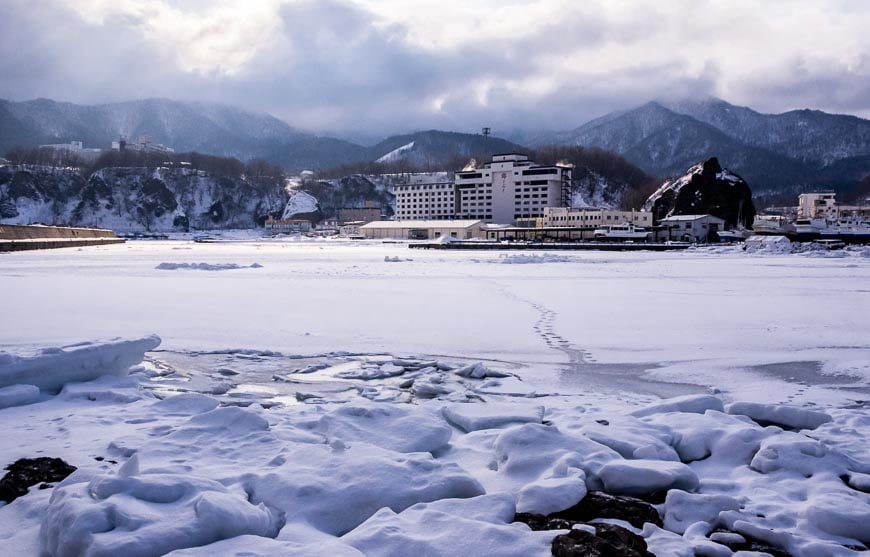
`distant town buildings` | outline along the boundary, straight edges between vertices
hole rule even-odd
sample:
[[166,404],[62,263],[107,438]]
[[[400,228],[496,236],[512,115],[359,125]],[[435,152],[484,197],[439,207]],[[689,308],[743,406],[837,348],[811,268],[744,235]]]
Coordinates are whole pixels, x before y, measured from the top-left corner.
[[117,151],[135,151],[144,152],[167,153],[175,153],[173,149],[162,144],[154,143],[148,135],[140,135],[137,142],[131,142],[122,137],[117,141],[113,141],[110,149]]
[[93,148],[84,148],[82,141],[70,141],[69,143],[51,144],[40,145],[39,149],[51,149],[57,151],[64,151],[68,153],[73,154],[88,160],[93,160],[100,156],[101,149]]

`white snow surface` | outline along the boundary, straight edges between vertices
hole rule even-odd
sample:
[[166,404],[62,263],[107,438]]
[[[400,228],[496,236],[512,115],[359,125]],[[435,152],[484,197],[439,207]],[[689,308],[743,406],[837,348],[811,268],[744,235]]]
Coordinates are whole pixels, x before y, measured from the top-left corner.
[[296,215],[317,212],[319,209],[318,200],[313,196],[301,190],[293,189],[299,185],[289,179],[286,189],[289,196],[282,215],[282,219],[291,219]]
[[[592,489],[645,495],[665,491],[662,529],[649,524],[639,531],[656,555],[747,555],[718,543],[736,535],[764,541],[796,556],[859,555],[870,541],[870,432],[869,259],[857,248],[837,258],[748,254],[728,247],[672,253],[565,253],[559,265],[480,265],[500,260],[498,252],[409,251],[405,244],[294,240],[204,244],[182,241],[147,241],[93,248],[0,255],[0,288],[5,293],[0,332],[0,465],[35,456],[59,456],[79,469],[65,480],[0,507],[0,540],[19,555],[503,555],[547,555],[556,531],[536,532],[513,522],[515,512],[553,512],[572,506]],[[206,261],[216,265],[255,260],[264,264],[257,272],[165,273],[158,264]],[[384,265],[385,257],[400,257],[403,265]]]
[[379,163],[383,163],[394,162],[402,159],[405,153],[413,149],[416,142],[412,141],[408,143],[397,148],[378,158],[375,162]]

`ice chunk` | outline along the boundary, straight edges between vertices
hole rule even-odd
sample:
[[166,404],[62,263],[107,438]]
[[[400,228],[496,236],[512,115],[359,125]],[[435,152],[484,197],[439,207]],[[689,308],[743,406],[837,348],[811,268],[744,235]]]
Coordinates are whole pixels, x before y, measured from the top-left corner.
[[604,464],[599,473],[607,492],[628,495],[647,495],[676,488],[691,491],[696,490],[699,486],[699,479],[693,470],[684,464],[677,462],[649,460],[615,460]]
[[489,369],[482,362],[477,362],[458,368],[452,372],[462,377],[481,379],[488,377],[493,377],[500,378],[509,377],[509,374],[499,371]]
[[589,476],[594,476],[604,463],[620,458],[618,453],[607,447],[581,436],[571,436],[563,434],[558,428],[539,424],[526,424],[512,427],[499,434],[493,443],[494,455],[495,459],[492,464],[498,472],[520,488],[529,483],[545,478],[571,475],[572,470],[581,469]]
[[668,530],[681,534],[685,533],[688,527],[700,521],[704,522],[712,526],[716,526],[720,512],[727,510],[738,510],[741,506],[740,501],[732,497],[723,495],[697,494],[688,493],[681,490],[676,489],[669,491],[665,503],[664,527]]
[[543,422],[544,407],[516,404],[507,402],[501,403],[492,402],[484,404],[466,404],[460,403],[447,406],[443,409],[443,414],[448,421],[466,432],[496,428],[512,423],[539,423]]
[[203,413],[216,409],[220,402],[215,398],[197,393],[185,393],[169,397],[152,405],[152,409],[156,410],[163,414],[169,414],[190,415]]
[[775,425],[789,429],[799,430],[804,429],[814,429],[832,420],[831,416],[822,412],[791,406],[745,402],[737,402],[728,405],[726,411],[730,414],[744,415],[762,425]]
[[345,544],[334,538],[310,543],[299,543],[291,541],[283,541],[252,535],[244,535],[216,542],[208,545],[173,551],[165,557],[208,557],[221,556],[254,557],[295,556],[314,557],[365,557],[365,555],[356,549]]
[[281,525],[279,515],[263,505],[251,505],[242,490],[232,490],[215,481],[199,477],[164,474],[146,474],[131,477],[103,476],[87,482],[74,483],[57,487],[52,496],[44,518],[40,535],[43,552],[59,557],[86,555],[122,555],[126,557],[159,556],[176,549],[204,545],[223,539],[246,534],[275,537]]
[[520,490],[517,500],[517,512],[534,513],[546,515],[567,509],[577,504],[586,496],[587,491],[584,472],[580,471],[576,477],[563,477],[543,479],[529,484]]
[[372,405],[351,405],[339,408],[322,417],[316,429],[326,435],[329,440],[339,439],[350,445],[356,442],[366,442],[387,449],[405,453],[416,452],[430,452],[438,450],[448,443],[453,431],[444,421],[428,412],[418,409],[411,409],[398,406]]
[[465,498],[484,494],[483,486],[456,465],[439,463],[426,453],[401,454],[371,445],[359,443],[337,450],[327,445],[308,445],[298,444],[290,446],[281,454],[282,462],[272,473],[261,475],[252,474],[244,479],[253,501],[264,502],[283,511],[288,522],[302,521],[325,533],[341,535],[356,527],[380,509],[387,506],[397,512],[417,503],[446,498]]
[[834,492],[828,492],[820,494],[812,498],[811,503],[805,506],[806,518],[809,523],[823,531],[833,535],[854,539],[866,543],[870,542],[870,503],[866,495],[847,489],[839,489]]
[[824,443],[801,434],[790,432],[781,432],[780,434],[766,438],[761,444],[760,448],[750,462],[750,467],[757,472],[769,473],[781,470],[786,470],[808,477],[818,473],[832,473],[838,475],[844,474],[848,470],[849,462],[847,458],[838,452],[830,450]]
[[160,344],[160,338],[155,335],[138,339],[130,340],[117,339],[105,342],[90,342],[56,348],[46,349],[36,353],[19,355],[5,354],[0,360],[0,387],[21,384],[34,385],[45,391],[58,392],[66,383],[89,381],[105,375],[126,375],[132,366],[141,362],[145,352],[152,350]]
[[[398,514],[389,509],[383,509],[357,528],[343,537],[342,541],[357,548],[369,557],[408,555],[417,555],[431,557],[453,557],[459,555],[492,555],[524,557],[531,555],[548,555],[553,534],[549,532],[533,532],[523,524],[506,523],[504,510],[512,510],[512,497],[501,494],[481,497],[465,501],[443,502],[416,505]],[[463,503],[471,507],[471,512],[466,512]]]
[[0,388],[0,409],[16,406],[26,405],[34,402],[39,399],[40,392],[39,388],[33,385],[14,385],[6,387]]
[[689,396],[678,397],[667,399],[660,402],[654,403],[632,412],[631,415],[637,417],[649,416],[654,414],[674,412],[693,413],[703,414],[708,410],[712,410],[721,412],[724,411],[723,402],[717,397],[710,395],[687,395]]

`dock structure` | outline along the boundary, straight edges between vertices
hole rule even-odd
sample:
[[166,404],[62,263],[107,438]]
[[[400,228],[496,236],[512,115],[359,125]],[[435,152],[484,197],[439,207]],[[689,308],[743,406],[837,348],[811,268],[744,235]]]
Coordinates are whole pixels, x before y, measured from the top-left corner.
[[503,251],[507,250],[590,251],[671,251],[685,250],[693,244],[680,242],[656,243],[606,242],[515,242],[456,241],[443,243],[409,243],[410,249],[462,250],[496,250]]
[[104,229],[33,225],[14,225],[0,224],[0,252],[62,248],[67,247],[79,247],[125,243],[125,239],[117,237],[113,231]]

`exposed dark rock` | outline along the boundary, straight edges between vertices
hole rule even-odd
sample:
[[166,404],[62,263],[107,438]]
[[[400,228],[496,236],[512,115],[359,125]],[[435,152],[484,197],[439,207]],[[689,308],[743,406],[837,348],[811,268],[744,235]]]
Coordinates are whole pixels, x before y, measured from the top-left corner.
[[533,531],[540,531],[566,529],[570,529],[577,522],[559,518],[551,518],[544,515],[532,513],[516,513],[514,517],[514,522],[521,522],[527,524]]
[[[27,494],[28,488],[34,485],[61,481],[75,471],[76,467],[70,465],[59,458],[40,457],[33,459],[21,459],[6,467],[7,473],[0,481],[0,500],[10,503],[19,497]],[[40,489],[45,489],[41,484]]]
[[647,550],[646,542],[642,537],[616,525],[606,524],[594,524],[596,535],[584,530],[572,530],[567,534],[557,536],[552,543],[551,550],[554,557],[655,557],[652,553]]
[[708,214],[724,219],[728,228],[741,224],[747,228],[751,228],[756,212],[752,199],[752,191],[743,178],[721,167],[717,158],[713,157],[691,168],[684,176],[666,181],[648,200],[645,209],[652,211],[654,220],[660,220],[668,216]]
[[591,491],[576,505],[566,510],[551,514],[548,518],[556,518],[568,520],[574,522],[585,522],[598,518],[612,518],[626,521],[636,527],[641,528],[645,522],[649,522],[661,527],[663,523],[656,509],[651,505],[639,499],[633,497],[612,495],[598,491]]

